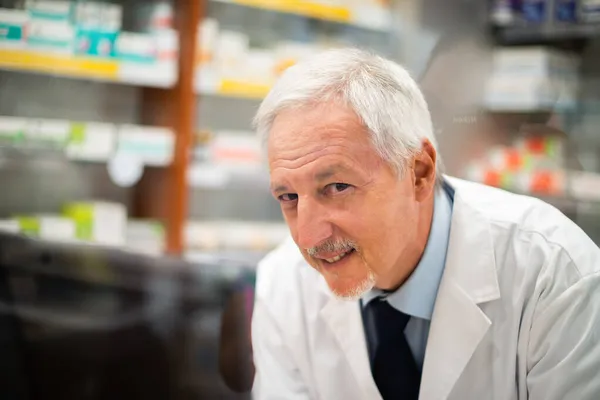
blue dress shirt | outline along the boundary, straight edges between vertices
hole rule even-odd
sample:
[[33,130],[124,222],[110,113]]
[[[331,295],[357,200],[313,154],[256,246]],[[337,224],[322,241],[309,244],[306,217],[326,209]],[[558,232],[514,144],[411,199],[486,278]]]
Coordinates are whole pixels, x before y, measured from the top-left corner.
[[[363,307],[376,298],[383,297],[396,309],[411,316],[404,332],[409,345],[412,351],[418,366],[422,370],[425,355],[425,351],[432,315],[439,286],[444,269],[450,231],[453,200],[453,190],[447,185],[441,190],[437,191],[434,200],[434,209],[429,238],[419,264],[406,282],[394,292],[385,292],[378,289],[371,290],[362,297],[361,302]],[[371,327],[365,326],[368,335]]]

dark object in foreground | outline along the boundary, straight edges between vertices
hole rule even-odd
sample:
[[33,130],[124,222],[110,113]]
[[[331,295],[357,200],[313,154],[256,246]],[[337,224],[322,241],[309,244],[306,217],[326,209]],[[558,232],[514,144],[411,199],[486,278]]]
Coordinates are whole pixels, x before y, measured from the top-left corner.
[[224,308],[235,291],[236,277],[247,269],[242,266],[187,263],[173,258],[152,258],[117,250],[85,245],[65,245],[45,242],[14,235],[0,234],[0,363],[0,397],[4,399],[27,400],[77,400],[248,399],[251,395],[235,393],[226,386],[219,373],[219,358],[221,319]]

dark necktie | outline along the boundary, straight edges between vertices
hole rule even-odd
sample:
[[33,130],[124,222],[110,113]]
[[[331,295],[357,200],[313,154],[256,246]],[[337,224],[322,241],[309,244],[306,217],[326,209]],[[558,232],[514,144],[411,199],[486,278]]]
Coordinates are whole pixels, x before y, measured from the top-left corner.
[[367,304],[366,317],[372,320],[368,322],[374,329],[376,337],[375,344],[371,350],[372,358],[372,373],[377,386],[384,400],[402,400],[407,399],[414,400],[418,399],[420,383],[420,373],[403,331],[411,317],[395,309],[386,301],[382,299],[376,299]]

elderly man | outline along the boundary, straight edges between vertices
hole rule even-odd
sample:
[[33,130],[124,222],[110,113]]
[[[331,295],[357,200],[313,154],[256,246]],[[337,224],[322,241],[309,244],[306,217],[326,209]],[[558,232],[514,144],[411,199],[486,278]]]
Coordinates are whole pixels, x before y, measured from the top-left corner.
[[286,71],[259,108],[255,123],[267,146],[272,195],[278,199],[292,237],[264,259],[259,265],[252,333],[255,367],[254,395],[257,400],[286,399],[358,400],[363,399],[477,399],[596,400],[600,398],[600,274],[600,250],[579,228],[558,211],[541,201],[442,176],[429,110],[417,85],[403,68],[391,61],[354,49],[327,51]]

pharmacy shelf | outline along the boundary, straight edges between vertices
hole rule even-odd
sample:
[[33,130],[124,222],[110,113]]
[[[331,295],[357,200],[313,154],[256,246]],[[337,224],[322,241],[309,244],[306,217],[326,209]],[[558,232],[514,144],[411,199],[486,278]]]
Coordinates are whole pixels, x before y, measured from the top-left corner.
[[254,100],[261,100],[267,95],[271,87],[270,85],[254,83],[241,80],[225,79],[212,80],[203,78],[202,74],[198,73],[195,82],[195,90],[197,94],[212,96],[216,96]]
[[228,220],[222,221],[188,221],[186,225],[185,242],[188,253],[209,254],[262,253],[270,251],[284,241],[289,234],[289,230],[285,223],[273,222],[247,222]]
[[88,162],[106,162],[118,156],[122,158],[133,159],[144,166],[161,167],[170,165],[173,160],[175,141],[175,135],[171,129],[148,126],[132,125],[118,125],[107,123],[73,121],[53,119],[34,119],[0,116],[0,147],[4,152],[19,151],[23,152],[45,150],[52,150],[63,153],[69,160]]
[[586,215],[600,215],[600,173],[581,171],[566,171],[567,178],[565,190],[560,193],[553,194],[540,192],[521,190],[511,187],[500,187],[514,193],[538,198],[546,202],[567,213],[576,213]]
[[291,14],[304,16],[321,20],[347,24],[369,29],[385,31],[389,30],[391,26],[391,12],[387,8],[376,6],[363,6],[351,7],[339,5],[329,5],[324,2],[299,0],[212,0],[215,2],[233,4]]
[[192,163],[189,168],[188,173],[188,182],[190,187],[196,189],[208,189],[219,190],[234,187],[240,190],[252,190],[269,191],[269,181],[268,172],[255,166],[247,166],[243,167],[222,165],[206,163]]
[[573,40],[590,39],[595,38],[600,36],[600,24],[554,24],[550,25],[533,25],[513,26],[500,29],[498,33],[498,37],[500,44],[505,45],[530,44]]
[[30,49],[4,47],[0,47],[0,69],[29,72],[81,79],[115,82],[132,85],[162,88],[171,88],[177,83],[177,63],[168,61],[151,63],[133,62],[127,62],[96,57],[90,57],[48,52],[42,52]]

